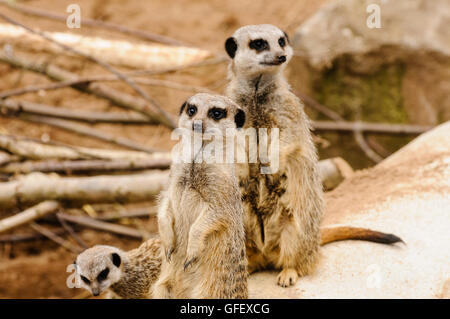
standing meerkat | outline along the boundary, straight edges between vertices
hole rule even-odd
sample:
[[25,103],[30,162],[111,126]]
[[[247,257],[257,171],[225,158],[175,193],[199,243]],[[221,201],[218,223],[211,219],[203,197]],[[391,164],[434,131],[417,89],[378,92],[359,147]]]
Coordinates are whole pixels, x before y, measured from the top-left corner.
[[[279,169],[275,174],[261,174],[262,162],[238,165],[237,172],[241,189],[245,213],[246,247],[250,273],[259,269],[275,268],[281,270],[276,280],[280,286],[287,287],[295,284],[299,276],[304,276],[312,271],[318,258],[319,246],[321,242],[320,226],[323,212],[323,193],[317,165],[318,159],[310,130],[310,123],[304,111],[304,105],[291,91],[289,85],[282,74],[293,53],[287,34],[273,25],[264,24],[246,26],[239,29],[225,42],[225,48],[232,61],[229,68],[230,81],[225,94],[242,107],[246,114],[247,120],[244,128],[279,128]],[[398,237],[362,229],[347,227],[336,227],[331,229],[323,229],[322,244],[344,239],[359,239],[387,243],[393,243],[399,241]]]
[[109,288],[118,296],[126,299],[151,298],[151,293],[150,288],[157,279],[159,275],[161,266],[161,243],[159,238],[153,238],[148,240],[135,249],[125,252],[113,246],[99,245],[94,246],[86,250],[78,255],[75,262],[76,268],[77,279],[81,284],[83,288],[89,291],[95,296],[97,296]]
[[[247,261],[245,253],[245,237],[243,221],[243,210],[239,188],[232,163],[228,164],[198,162],[199,156],[205,155],[204,151],[210,143],[202,140],[200,148],[194,151],[188,161],[181,163],[173,163],[171,167],[169,186],[161,201],[158,216],[159,231],[166,257],[163,262],[160,277],[154,286],[153,293],[154,298],[248,298],[247,277]],[[234,130],[243,126],[245,119],[245,114],[236,104],[226,97],[201,93],[194,95],[185,102],[180,110],[179,127],[195,138],[195,134],[219,132],[225,143],[227,129]],[[186,143],[175,145],[172,155],[176,158],[180,158]]]

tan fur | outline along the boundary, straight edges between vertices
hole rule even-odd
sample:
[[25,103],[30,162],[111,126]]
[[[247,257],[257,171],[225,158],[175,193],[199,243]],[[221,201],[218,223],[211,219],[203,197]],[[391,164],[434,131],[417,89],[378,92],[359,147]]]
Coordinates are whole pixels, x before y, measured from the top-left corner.
[[[161,243],[159,238],[156,238],[148,240],[135,249],[125,252],[115,247],[102,245],[97,245],[82,252],[76,259],[77,271],[77,276],[83,276],[90,280],[91,284],[87,284],[79,277],[78,279],[84,288],[97,295],[109,288],[117,295],[122,298],[151,298],[150,288],[157,279],[159,275],[161,266]],[[106,279],[100,282],[97,278],[100,272],[107,267],[109,269],[109,273]],[[121,263],[119,267],[115,266],[112,261],[112,253],[117,253],[121,259]]]
[[[154,287],[153,294],[155,298],[247,298],[247,262],[245,254],[245,238],[243,222],[243,210],[233,164],[219,164],[195,163],[193,157],[190,163],[172,164],[169,186],[161,201],[158,216],[159,230],[166,257],[163,262],[160,277]],[[238,109],[237,105],[225,97],[206,94],[197,94],[187,100],[187,106],[180,115],[179,126],[192,131],[193,120],[201,120],[205,131],[214,128],[221,130],[235,126],[234,117]],[[227,109],[227,118],[215,121],[207,117],[208,111],[213,106]],[[188,105],[195,105],[199,111],[190,118],[186,113]],[[175,154],[180,154],[181,150],[175,146]]]
[[[244,201],[247,252],[250,271],[270,268],[281,269],[277,283],[282,286],[294,285],[299,275],[303,276],[311,272],[317,260],[320,237],[320,226],[323,209],[323,200],[322,187],[318,173],[316,151],[310,132],[310,126],[303,105],[291,91],[281,72],[292,56],[292,49],[287,42],[283,49],[278,42],[280,38],[286,38],[282,31],[271,25],[245,26],[236,31],[233,37],[237,45],[237,52],[230,66],[230,82],[226,92],[228,96],[243,108],[247,116],[246,127],[263,128],[280,128],[280,164],[277,174],[260,174],[260,163],[243,165],[239,168],[239,179]],[[270,49],[259,52],[249,48],[249,41],[262,38],[268,42]],[[273,61],[280,55],[286,56],[286,62],[280,65],[264,65],[260,63]]]

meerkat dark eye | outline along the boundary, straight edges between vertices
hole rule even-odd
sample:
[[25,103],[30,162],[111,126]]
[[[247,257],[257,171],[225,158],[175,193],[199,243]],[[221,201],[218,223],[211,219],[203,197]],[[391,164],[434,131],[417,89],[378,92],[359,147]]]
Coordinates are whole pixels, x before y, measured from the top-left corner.
[[187,114],[191,117],[196,114],[197,110],[197,107],[194,105],[189,105],[187,109]]
[[278,41],[278,42],[280,46],[281,47],[283,48],[286,44],[284,37],[281,37]]
[[109,273],[109,268],[107,268],[102,271],[101,271],[97,277],[97,279],[99,282],[104,281],[107,277]]
[[217,121],[221,119],[226,117],[227,115],[227,113],[225,109],[217,108],[213,108],[208,111],[208,117],[209,117]]
[[90,285],[90,280],[85,277],[86,276],[80,275],[81,279],[88,285]]
[[270,49],[269,48],[269,45],[267,41],[262,39],[258,39],[250,41],[249,46],[250,48],[255,50],[258,52],[259,52]]

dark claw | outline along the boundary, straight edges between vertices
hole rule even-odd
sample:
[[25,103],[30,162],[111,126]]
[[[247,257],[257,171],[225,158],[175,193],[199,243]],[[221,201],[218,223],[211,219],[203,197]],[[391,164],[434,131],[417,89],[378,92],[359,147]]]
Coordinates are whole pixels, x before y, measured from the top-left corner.
[[197,260],[197,257],[194,257],[192,258],[188,261],[185,262],[184,267],[185,272],[189,266]]
[[173,251],[174,253],[174,248],[170,248],[172,249],[166,250],[166,259],[169,263],[171,258]]

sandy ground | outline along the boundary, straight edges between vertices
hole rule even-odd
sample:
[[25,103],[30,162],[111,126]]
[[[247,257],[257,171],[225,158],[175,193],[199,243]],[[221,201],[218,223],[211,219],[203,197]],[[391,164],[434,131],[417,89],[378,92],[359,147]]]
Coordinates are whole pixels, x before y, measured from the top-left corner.
[[450,121],[436,129],[421,136],[374,168],[359,172],[326,195],[326,215],[323,225],[349,225],[368,228],[393,233],[401,237],[406,244],[398,244],[390,246],[364,242],[344,242],[332,243],[322,248],[322,255],[315,273],[299,280],[295,287],[286,289],[275,286],[276,272],[259,272],[250,278],[250,295],[255,298],[450,298],[449,284],[450,280],[450,236],[449,231],[450,222]]

